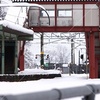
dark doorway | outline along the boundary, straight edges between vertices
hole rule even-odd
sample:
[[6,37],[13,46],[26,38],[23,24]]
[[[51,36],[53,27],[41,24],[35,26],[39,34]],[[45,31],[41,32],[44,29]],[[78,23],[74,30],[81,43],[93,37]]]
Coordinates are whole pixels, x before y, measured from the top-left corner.
[[[15,41],[5,41],[5,52],[4,56],[5,56],[4,62],[4,66],[5,72],[3,73],[8,74],[14,74],[15,64],[15,58],[14,60],[15,56]],[[2,69],[2,43],[0,40],[0,74],[3,72],[1,71]]]
[[14,60],[15,56],[15,41],[5,41],[5,74],[14,74],[15,64],[15,58]]

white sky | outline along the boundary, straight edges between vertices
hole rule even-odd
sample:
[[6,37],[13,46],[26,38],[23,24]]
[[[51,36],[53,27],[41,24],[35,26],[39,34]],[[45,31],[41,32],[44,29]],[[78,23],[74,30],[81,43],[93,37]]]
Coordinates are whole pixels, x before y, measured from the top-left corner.
[[[59,89],[72,87],[79,86],[83,86],[89,84],[100,84],[100,79],[90,79],[89,80],[88,75],[84,74],[72,74],[70,77],[69,74],[62,74],[62,77],[58,77],[51,79],[42,79],[34,81],[30,81],[20,82],[20,79],[19,82],[0,82],[0,94],[15,94],[15,95],[17,94],[32,93],[40,91],[50,90],[55,88]],[[36,69],[32,70],[31,68],[31,74],[32,72],[35,73],[43,73],[41,74],[56,72],[54,73],[58,73],[59,72],[54,70],[52,71],[53,70],[47,71],[46,71],[42,69]],[[29,74],[30,70],[29,69],[23,72],[20,73],[24,74],[22,73],[26,74]],[[74,99],[66,99],[69,100],[81,100],[80,98],[76,98]],[[98,95],[95,100],[100,100],[100,95]]]

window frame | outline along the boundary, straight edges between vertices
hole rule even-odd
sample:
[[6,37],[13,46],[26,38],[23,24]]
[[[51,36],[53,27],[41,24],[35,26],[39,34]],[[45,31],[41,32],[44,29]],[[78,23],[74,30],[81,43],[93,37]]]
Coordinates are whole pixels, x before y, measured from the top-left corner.
[[[72,9],[58,9],[57,12],[57,16],[60,17],[70,17],[68,18],[72,17]],[[71,15],[65,15],[67,14],[63,15],[60,16],[59,12],[61,11],[66,11],[64,12],[70,11],[71,13]]]
[[[55,17],[55,10],[51,9],[47,9],[46,11],[48,12],[49,16],[51,17]],[[44,17],[42,18],[48,17],[46,13],[43,11],[45,10],[40,10],[40,17]],[[51,15],[48,11],[54,11],[51,13],[54,13],[54,15]],[[45,16],[44,14],[43,16],[42,11],[46,14]]]

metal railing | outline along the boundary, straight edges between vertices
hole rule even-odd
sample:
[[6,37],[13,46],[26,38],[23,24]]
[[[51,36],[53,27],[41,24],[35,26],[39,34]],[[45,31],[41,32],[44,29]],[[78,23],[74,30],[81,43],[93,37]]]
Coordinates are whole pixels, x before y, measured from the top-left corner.
[[89,85],[77,87],[70,88],[58,89],[53,89],[48,91],[44,91],[33,93],[21,94],[17,95],[19,94],[15,95],[0,95],[0,100],[58,100],[70,98],[75,97],[79,97],[83,96],[82,100],[95,100],[95,95],[99,93],[100,93],[100,85],[95,85],[91,84],[93,85]]

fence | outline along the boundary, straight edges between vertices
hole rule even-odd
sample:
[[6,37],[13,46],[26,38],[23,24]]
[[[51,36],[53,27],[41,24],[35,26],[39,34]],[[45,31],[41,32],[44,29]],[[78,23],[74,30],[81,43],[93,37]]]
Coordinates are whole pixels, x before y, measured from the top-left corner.
[[95,95],[99,93],[100,93],[100,85],[85,85],[87,86],[83,86],[71,88],[58,89],[54,89],[47,91],[43,91],[34,93],[30,93],[17,95],[0,95],[0,100],[58,100],[70,98],[74,97],[78,97],[83,96],[82,100],[95,100]]

